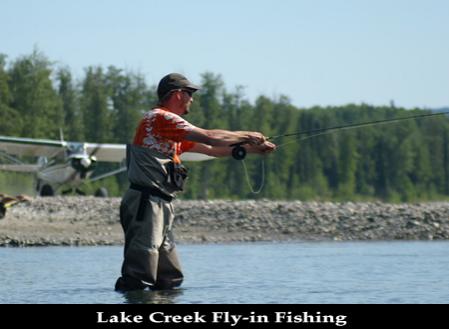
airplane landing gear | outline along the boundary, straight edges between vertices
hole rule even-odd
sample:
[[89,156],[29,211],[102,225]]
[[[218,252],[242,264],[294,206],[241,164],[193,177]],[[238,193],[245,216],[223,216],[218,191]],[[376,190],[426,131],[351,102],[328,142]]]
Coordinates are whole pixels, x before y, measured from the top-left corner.
[[51,185],[46,184],[44,185],[41,187],[39,195],[43,197],[54,196],[54,190]]
[[102,188],[97,189],[95,193],[95,196],[98,197],[108,197],[108,190],[104,187],[100,187]]

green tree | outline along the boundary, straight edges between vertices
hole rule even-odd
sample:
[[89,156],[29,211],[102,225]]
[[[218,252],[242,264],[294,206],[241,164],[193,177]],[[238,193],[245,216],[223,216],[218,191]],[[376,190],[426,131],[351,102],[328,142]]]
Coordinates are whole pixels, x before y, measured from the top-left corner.
[[[227,124],[223,114],[220,102],[220,98],[223,94],[224,90],[224,85],[221,76],[207,72],[202,75],[201,91],[200,89],[197,99],[199,103],[201,112],[203,113],[204,121],[201,126],[208,129],[227,129]],[[224,161],[220,160],[213,162],[207,162],[201,165],[199,193],[200,198],[205,199],[221,194],[220,190],[225,186],[220,184],[225,176],[225,166]]]
[[51,78],[52,70],[51,62],[39,51],[35,50],[31,55],[21,57],[14,62],[9,73],[10,79],[11,103],[11,107],[18,111],[22,118],[22,128],[20,134],[28,137],[55,138],[59,138],[59,130],[63,125],[63,117],[62,104],[53,86]]
[[72,141],[81,141],[84,139],[83,132],[81,110],[79,104],[79,92],[75,87],[73,81],[71,71],[67,68],[60,68],[57,73],[57,80],[59,83],[59,88],[58,93],[61,100],[64,114],[64,139]]
[[6,70],[6,55],[0,54],[0,135],[10,135],[12,136],[21,134],[22,124],[22,119],[18,111],[9,106],[12,102],[12,97],[9,86],[10,80],[9,74]]
[[88,67],[86,70],[86,75],[82,85],[81,102],[81,106],[83,121],[84,135],[87,140],[91,142],[111,142],[112,138],[112,117],[113,109],[112,102],[108,94],[108,89],[105,76],[101,67]]
[[143,114],[147,110],[148,104],[146,103],[147,89],[144,79],[141,75],[130,73],[126,74],[120,69],[110,66],[106,76],[109,94],[112,101],[114,122],[113,123],[113,141],[121,143],[129,143],[132,141],[137,125]]
[[338,185],[336,193],[339,197],[346,199],[351,198],[354,196],[356,188],[356,172],[358,156],[356,146],[356,142],[354,138],[354,134],[348,132],[341,135],[339,141],[339,147],[338,172]]

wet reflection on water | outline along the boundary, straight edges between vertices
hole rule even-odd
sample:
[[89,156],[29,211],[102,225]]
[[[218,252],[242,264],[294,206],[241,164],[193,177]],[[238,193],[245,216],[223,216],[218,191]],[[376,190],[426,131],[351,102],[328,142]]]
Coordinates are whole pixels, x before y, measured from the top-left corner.
[[179,296],[182,296],[184,289],[180,288],[181,289],[163,290],[154,290],[156,291],[148,290],[138,290],[130,291],[122,293],[124,299],[124,303],[133,304],[173,304],[178,303]]

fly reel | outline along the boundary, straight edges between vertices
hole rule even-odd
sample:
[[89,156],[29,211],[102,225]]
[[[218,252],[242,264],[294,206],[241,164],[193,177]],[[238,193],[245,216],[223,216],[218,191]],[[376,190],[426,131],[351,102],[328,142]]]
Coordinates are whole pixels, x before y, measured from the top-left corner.
[[237,160],[243,160],[246,156],[247,152],[245,148],[242,145],[242,143],[236,143],[229,146],[233,147],[232,152],[232,157]]

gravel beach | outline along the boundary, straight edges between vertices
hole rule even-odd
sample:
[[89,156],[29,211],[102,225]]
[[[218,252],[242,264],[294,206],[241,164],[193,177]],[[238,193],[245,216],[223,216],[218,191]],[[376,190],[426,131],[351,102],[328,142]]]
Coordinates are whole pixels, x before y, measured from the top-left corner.
[[[342,203],[258,200],[238,201],[215,200],[211,201],[197,201],[175,200],[176,217],[174,227],[176,241],[180,243],[202,243],[309,240],[424,240],[449,239],[449,202],[435,202],[411,204],[363,203],[346,202]],[[0,220],[0,246],[99,245],[119,245],[123,243],[123,235],[119,222],[119,210],[120,198],[66,197],[38,198],[34,198],[28,203],[21,203],[8,209],[5,218]]]

